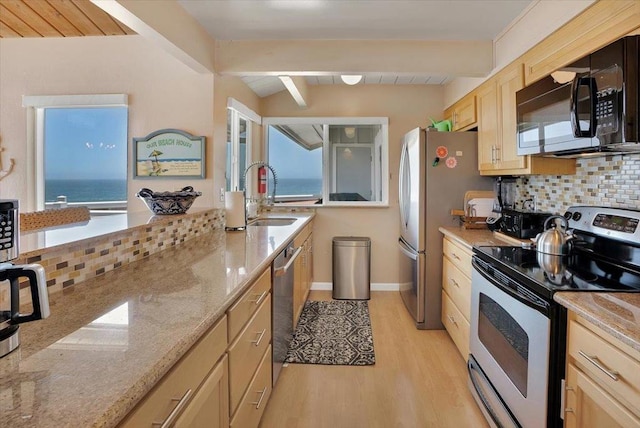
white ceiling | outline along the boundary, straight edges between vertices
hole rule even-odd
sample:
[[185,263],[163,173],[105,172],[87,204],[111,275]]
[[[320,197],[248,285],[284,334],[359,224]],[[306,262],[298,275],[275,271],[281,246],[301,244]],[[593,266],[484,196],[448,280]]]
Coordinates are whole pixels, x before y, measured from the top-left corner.
[[[213,38],[220,40],[279,40],[283,39],[346,40],[474,40],[493,40],[535,0],[178,0],[187,12],[194,16]],[[452,79],[448,76],[415,76],[371,75],[364,73],[363,84],[431,84],[442,85]],[[243,80],[260,96],[267,96],[284,89],[282,82],[275,76],[242,76]],[[337,76],[306,76],[307,84],[343,84]]]

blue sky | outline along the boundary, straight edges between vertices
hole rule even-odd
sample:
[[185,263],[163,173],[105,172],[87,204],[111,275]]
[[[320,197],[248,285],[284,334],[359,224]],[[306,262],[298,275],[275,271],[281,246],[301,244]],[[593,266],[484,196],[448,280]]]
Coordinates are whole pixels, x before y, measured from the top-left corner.
[[293,142],[287,137],[272,127],[269,127],[269,163],[275,170],[278,178],[309,178],[322,179],[322,151],[320,148],[310,151],[305,149]]
[[106,108],[50,108],[46,110],[45,119],[45,180],[50,179],[127,179],[127,107],[110,107]]

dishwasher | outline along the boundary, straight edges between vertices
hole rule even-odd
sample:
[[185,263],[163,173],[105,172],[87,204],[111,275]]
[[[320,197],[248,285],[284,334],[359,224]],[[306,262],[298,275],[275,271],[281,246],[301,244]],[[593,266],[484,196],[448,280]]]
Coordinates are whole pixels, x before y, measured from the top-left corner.
[[273,262],[272,267],[273,288],[272,293],[273,297],[272,302],[272,319],[273,333],[272,337],[273,345],[273,372],[272,384],[275,385],[283,365],[293,333],[293,308],[294,266],[295,260],[301,252],[302,248],[295,248],[292,240],[278,255]]

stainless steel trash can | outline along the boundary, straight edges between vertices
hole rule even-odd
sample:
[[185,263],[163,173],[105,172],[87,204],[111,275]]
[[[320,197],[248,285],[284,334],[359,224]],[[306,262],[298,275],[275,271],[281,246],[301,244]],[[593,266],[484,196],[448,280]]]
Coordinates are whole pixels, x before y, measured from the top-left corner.
[[370,274],[371,242],[369,237],[360,237],[346,236],[344,237],[334,237],[332,249],[333,278],[333,299],[342,299],[365,300],[370,299]]

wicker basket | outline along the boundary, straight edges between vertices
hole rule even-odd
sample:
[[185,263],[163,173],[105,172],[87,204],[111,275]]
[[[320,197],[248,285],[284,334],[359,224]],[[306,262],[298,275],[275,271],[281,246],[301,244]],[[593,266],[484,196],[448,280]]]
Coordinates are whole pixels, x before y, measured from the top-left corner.
[[86,222],[90,220],[90,211],[86,206],[74,207],[51,209],[46,210],[20,214],[20,231],[28,231],[66,224],[82,222]]

